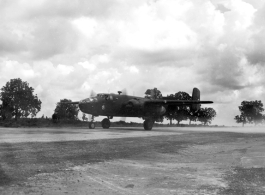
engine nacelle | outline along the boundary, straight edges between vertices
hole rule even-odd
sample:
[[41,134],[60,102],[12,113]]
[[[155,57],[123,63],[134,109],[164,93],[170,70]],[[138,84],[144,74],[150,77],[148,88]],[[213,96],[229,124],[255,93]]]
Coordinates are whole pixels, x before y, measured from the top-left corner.
[[143,109],[143,106],[142,101],[141,103],[139,99],[132,99],[126,103],[125,106],[125,112],[128,114],[137,114],[141,113]]
[[157,107],[155,112],[157,116],[158,115],[161,116],[165,114],[166,112],[166,108],[165,107],[161,105],[162,106]]
[[166,112],[166,108],[162,105],[146,105],[144,109],[146,117],[147,116],[158,117],[163,116]]
[[133,99],[131,100],[127,103],[126,107],[131,107],[135,109],[141,108],[142,105],[141,104],[139,100],[137,99]]

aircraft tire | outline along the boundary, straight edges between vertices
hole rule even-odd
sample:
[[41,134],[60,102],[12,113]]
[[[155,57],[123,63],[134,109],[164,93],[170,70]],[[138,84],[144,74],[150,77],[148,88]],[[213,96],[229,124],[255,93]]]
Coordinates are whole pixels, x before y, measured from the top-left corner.
[[152,130],[152,129],[154,122],[152,119],[146,119],[143,124],[145,130],[150,130],[148,131]]
[[110,120],[108,118],[104,118],[106,119],[103,119],[101,123],[103,128],[106,129],[108,129],[110,126]]
[[89,129],[95,129],[95,123],[94,122],[90,122],[89,125]]

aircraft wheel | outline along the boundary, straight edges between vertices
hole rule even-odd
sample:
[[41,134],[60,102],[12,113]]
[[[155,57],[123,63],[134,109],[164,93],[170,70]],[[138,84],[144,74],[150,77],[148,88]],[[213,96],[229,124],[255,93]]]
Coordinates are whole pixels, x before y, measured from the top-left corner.
[[146,119],[143,124],[145,130],[152,130],[152,129],[154,122],[152,119]]
[[94,122],[90,122],[89,125],[89,129],[95,129],[95,123]]
[[106,129],[108,129],[110,126],[110,120],[108,118],[104,118],[106,119],[103,119],[101,123],[103,128]]

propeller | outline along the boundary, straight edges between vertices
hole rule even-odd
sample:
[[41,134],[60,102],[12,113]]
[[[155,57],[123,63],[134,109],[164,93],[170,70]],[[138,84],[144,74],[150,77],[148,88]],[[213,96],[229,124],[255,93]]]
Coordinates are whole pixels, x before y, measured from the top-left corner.
[[125,88],[123,89],[122,89],[121,93],[122,91],[122,95],[127,95],[127,89]]
[[88,98],[94,97],[98,94],[93,90],[91,90],[90,95],[90,97]]
[[[121,90],[122,94],[121,92],[122,95],[127,95],[127,89],[125,88]],[[125,122],[126,121],[126,117],[120,117],[120,121],[124,121]]]
[[92,118],[92,115],[90,114],[88,114],[88,121],[90,122]]
[[[89,98],[97,96],[97,93],[93,90],[91,90]],[[88,114],[88,121],[90,122],[92,119],[92,115],[90,114]]]
[[125,122],[126,121],[126,117],[120,117],[120,121],[124,121]]

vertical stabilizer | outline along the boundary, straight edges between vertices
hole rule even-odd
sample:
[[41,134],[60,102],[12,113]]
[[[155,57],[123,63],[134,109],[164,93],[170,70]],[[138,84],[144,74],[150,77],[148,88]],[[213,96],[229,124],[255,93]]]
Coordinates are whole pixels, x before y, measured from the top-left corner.
[[[197,88],[193,88],[192,96],[192,100],[199,101],[200,101],[200,90]],[[192,103],[191,108],[193,111],[198,111],[200,109],[201,105],[202,104],[193,104]]]

